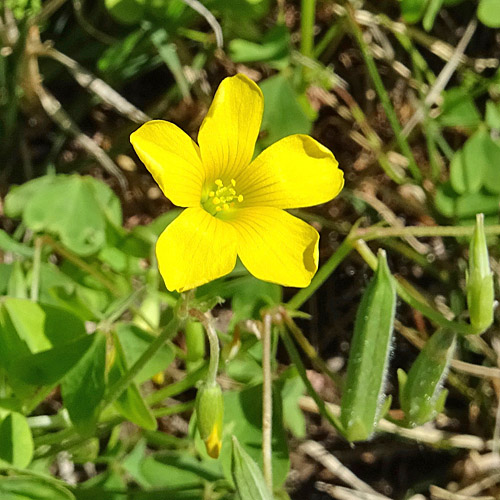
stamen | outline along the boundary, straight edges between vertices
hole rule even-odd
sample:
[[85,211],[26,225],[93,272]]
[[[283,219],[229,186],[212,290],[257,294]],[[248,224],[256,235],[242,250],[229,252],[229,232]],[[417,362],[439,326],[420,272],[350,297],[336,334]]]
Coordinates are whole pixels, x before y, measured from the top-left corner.
[[236,183],[235,179],[231,179],[230,184],[224,185],[223,179],[216,179],[214,182],[213,189],[208,192],[208,196],[202,203],[205,210],[210,214],[214,215],[222,211],[228,210],[237,206],[236,202],[241,203],[243,200],[243,195],[238,195],[236,189],[235,190]]

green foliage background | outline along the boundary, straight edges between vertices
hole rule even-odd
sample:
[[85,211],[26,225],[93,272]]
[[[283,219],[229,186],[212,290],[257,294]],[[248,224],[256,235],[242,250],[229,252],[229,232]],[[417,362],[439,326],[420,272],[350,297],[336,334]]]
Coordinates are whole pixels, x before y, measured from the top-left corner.
[[[500,3],[496,0],[390,0],[374,3],[321,0],[209,0],[200,2],[214,18],[225,40],[218,48],[211,18],[183,0],[8,0],[0,5],[0,186],[2,197],[0,232],[0,499],[11,500],[240,499],[301,498],[312,494],[320,468],[294,485],[290,471],[300,472],[305,456],[299,444],[310,438],[342,451],[346,441],[373,441],[356,445],[375,453],[395,441],[416,451],[422,442],[429,457],[446,447],[446,464],[440,476],[430,469],[404,480],[398,477],[399,466],[381,478],[372,469],[364,479],[381,491],[381,479],[393,498],[409,498],[416,493],[429,494],[429,485],[447,486],[445,476],[458,461],[458,451],[498,449],[498,330],[492,297],[498,286],[498,218],[500,198],[500,46],[494,29],[500,27]],[[266,100],[257,152],[291,133],[312,134],[335,153],[348,180],[340,198],[321,207],[294,212],[322,230],[321,267],[311,286],[299,292],[256,280],[239,264],[230,275],[199,288],[189,305],[201,313],[213,310],[221,346],[220,381],[224,389],[224,439],[219,460],[210,459],[196,428],[193,398],[209,367],[204,331],[199,322],[181,315],[185,298],[165,290],[156,266],[153,244],[178,213],[160,194],[130,148],[127,136],[149,117],[169,119],[194,136],[220,80],[240,70],[259,82]],[[272,442],[273,493],[265,486],[262,474],[263,345],[257,335],[265,315],[272,314]],[[476,253],[489,265],[482,275],[469,257]],[[442,413],[455,417],[444,424],[445,435],[434,419]],[[437,434],[426,434],[419,425],[438,426]],[[488,493],[500,494],[495,482]],[[334,370],[330,358],[341,362]]]

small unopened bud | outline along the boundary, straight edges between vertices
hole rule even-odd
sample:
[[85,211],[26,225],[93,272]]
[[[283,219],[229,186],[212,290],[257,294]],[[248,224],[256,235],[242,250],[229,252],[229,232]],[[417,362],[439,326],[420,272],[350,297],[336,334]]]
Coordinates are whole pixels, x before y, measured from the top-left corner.
[[494,291],[493,276],[490,268],[488,252],[484,228],[484,215],[479,213],[476,217],[476,224],[470,245],[469,254],[469,269],[467,275],[467,300],[470,316],[470,321],[473,328],[480,334],[484,331],[493,323],[494,295]]
[[218,384],[209,385],[204,383],[198,391],[196,399],[196,404],[197,426],[201,437],[204,441],[208,455],[213,458],[218,458],[222,444],[223,408],[223,401],[222,390]]

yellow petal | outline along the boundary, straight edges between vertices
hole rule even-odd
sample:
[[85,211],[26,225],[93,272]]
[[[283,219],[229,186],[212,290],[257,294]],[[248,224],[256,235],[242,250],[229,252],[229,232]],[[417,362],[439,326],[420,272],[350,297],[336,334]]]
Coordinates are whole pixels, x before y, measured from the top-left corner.
[[240,170],[248,166],[252,158],[257,137],[260,130],[263,108],[263,98],[262,93],[258,86],[244,75],[238,75],[224,79],[218,88],[211,106],[201,126],[198,137],[203,164],[207,171],[207,178],[211,183],[217,179],[222,179],[226,182],[235,177]]
[[308,286],[318,267],[318,246],[319,236],[316,230],[301,220],[280,209],[268,207],[249,207],[235,211],[233,217],[229,222],[236,230],[238,234],[238,254],[248,271],[258,278],[286,286],[303,287]]
[[222,445],[221,430],[220,425],[216,423],[213,427],[212,431],[208,437],[205,441],[205,444],[208,455],[212,458],[218,458],[219,456]]
[[171,223],[159,237],[156,247],[156,253],[160,272],[168,290],[181,292],[199,286],[229,273],[234,268],[236,261],[236,233],[230,225],[212,216],[201,208],[187,208]]
[[343,173],[338,167],[338,163],[332,153],[325,147],[307,135],[293,135],[280,140],[263,151],[236,179],[236,184],[244,197],[244,206],[267,206],[281,208],[295,208],[316,205],[328,201],[336,196],[344,185]]
[[202,165],[198,146],[190,137],[174,124],[161,120],[154,120],[146,123],[131,135],[130,140],[138,156],[148,169],[163,192],[174,204],[183,207],[199,206],[200,202],[202,187],[205,177],[205,172]]

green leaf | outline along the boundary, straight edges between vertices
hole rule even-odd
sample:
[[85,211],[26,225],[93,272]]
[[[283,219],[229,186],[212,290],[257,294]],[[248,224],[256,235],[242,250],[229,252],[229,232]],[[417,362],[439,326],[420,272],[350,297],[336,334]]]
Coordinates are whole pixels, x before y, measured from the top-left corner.
[[39,477],[19,476],[10,476],[6,477],[0,477],[0,498],[3,500],[75,500],[74,495],[67,489],[55,481]]
[[466,165],[464,161],[464,155],[463,150],[457,150],[454,155],[451,161],[450,166],[450,181],[451,185],[455,192],[459,194],[463,194],[467,192],[474,192],[469,190],[469,184],[470,180],[474,177],[474,169],[472,172],[466,171]]
[[97,421],[99,405],[104,395],[105,390],[106,336],[98,332],[92,336],[92,343],[87,351],[71,370],[67,373],[62,382],[61,389],[63,400],[72,422],[81,433],[85,434],[92,430]]
[[0,249],[6,252],[11,252],[17,255],[28,258],[33,258],[34,249],[30,247],[17,241],[8,234],[4,230],[0,229]]
[[[440,401],[442,387],[455,347],[455,333],[445,330],[438,330],[427,342],[410,369],[405,382],[400,388],[400,403],[409,425],[421,425],[433,418],[437,412],[437,406]],[[405,379],[401,376],[400,380]]]
[[133,24],[139,22],[143,17],[145,8],[144,5],[144,0],[105,0],[104,4],[112,16],[118,21],[124,24]]
[[269,490],[266,484],[262,473],[258,466],[252,458],[241,446],[235,436],[232,437],[232,465],[231,469],[233,480],[236,486],[236,489],[241,500],[273,500],[273,496]]
[[87,335],[45,351],[25,356],[17,357],[11,365],[9,371],[14,377],[25,383],[33,385],[52,385],[59,381],[81,358],[89,348],[92,342],[92,335]]
[[486,104],[486,114],[485,118],[488,126],[489,127],[496,130],[500,130],[500,108],[498,104],[490,100],[488,100]]
[[24,468],[28,466],[32,460],[34,448],[33,438],[26,417],[20,413],[12,412],[5,417],[0,425],[0,466],[3,462],[17,468]]
[[37,385],[50,385],[58,381],[84,354],[92,342],[92,337],[86,334],[83,322],[68,311],[53,306],[38,304],[26,299],[8,298],[0,307],[0,365],[5,368],[9,376],[28,384]]
[[477,11],[477,16],[480,21],[487,26],[491,28],[500,28],[500,3],[496,0],[480,0]]
[[6,293],[11,274],[12,272],[13,266],[12,264],[0,263],[0,295],[6,295]]
[[481,122],[481,117],[470,94],[464,89],[460,87],[455,87],[445,92],[440,116],[438,118],[441,125],[447,127],[455,127],[476,128]]
[[429,0],[429,4],[424,16],[423,21],[423,26],[426,31],[430,31],[434,25],[435,19],[441,8],[443,4],[444,0]]
[[463,150],[463,158],[464,170],[466,179],[467,191],[473,193],[477,192],[484,183],[485,189],[492,193],[500,194],[500,170],[498,167],[500,160],[500,146],[493,141],[488,131],[484,128],[480,128],[466,143]]
[[349,356],[345,389],[341,402],[341,421],[347,440],[354,441],[368,439],[372,434],[378,422],[384,401],[384,385],[388,367],[388,363],[396,304],[396,286],[387,264],[385,252],[381,250],[378,257],[378,266],[374,277],[369,284],[364,294],[357,312],[352,343]]
[[7,287],[7,295],[11,297],[26,299],[28,296],[28,285],[26,277],[23,269],[23,265],[21,261],[14,261],[10,275]]
[[297,438],[305,438],[306,434],[306,423],[304,415],[299,405],[299,400],[303,395],[306,388],[295,366],[292,366],[281,374],[280,379],[284,383],[281,392],[283,403],[283,407],[287,409],[284,413],[284,423]]
[[288,28],[282,24],[278,24],[269,30],[262,38],[261,43],[256,43],[251,41],[240,39],[234,39],[230,42],[229,47],[231,58],[236,63],[277,61],[285,58],[289,55],[290,47],[290,34]]
[[185,75],[184,74],[181,62],[177,51],[177,47],[175,43],[167,43],[168,35],[166,30],[162,28],[153,32],[150,36],[151,41],[156,48],[161,58],[168,68],[174,77],[181,93],[184,98],[190,98],[190,87]]
[[299,97],[291,85],[288,79],[281,74],[279,74],[264,81],[260,86],[264,95],[264,111],[262,123],[262,130],[268,134],[261,142],[266,146],[271,144],[286,136],[294,134],[309,134],[312,128],[312,124],[311,119],[307,116],[299,102]]
[[13,218],[17,218],[22,217],[25,209],[33,197],[38,192],[44,189],[48,186],[58,182],[58,177],[54,175],[47,175],[32,180],[21,185],[11,188],[5,199],[4,211],[7,216]]
[[[153,457],[151,455],[143,460],[141,466],[142,478],[148,481],[151,486],[157,488],[162,487],[174,490],[176,489],[185,490],[202,487],[205,481],[212,482],[223,478],[218,465],[212,466],[205,460],[201,462],[192,456],[167,453]],[[170,498],[170,495],[165,495],[165,498]]]
[[64,245],[79,255],[89,255],[98,251],[105,244],[107,220],[117,225],[121,223],[121,211],[117,211],[117,199],[110,189],[102,183],[90,177],[72,176],[64,176],[60,175],[42,184],[36,183],[36,191],[26,190],[31,194],[23,211],[23,219],[26,225],[35,232],[44,232],[57,234]]
[[478,213],[484,213],[486,216],[491,215],[497,215],[500,198],[498,195],[492,195],[487,193],[484,189],[476,193],[466,193],[460,196],[454,191],[449,182],[437,186],[435,201],[436,209],[447,217],[455,217],[460,220],[472,218]]
[[[157,426],[157,422],[143,398],[134,380],[121,395],[114,404],[117,410],[127,419],[141,427],[148,430],[156,430]],[[126,373],[129,367],[127,363],[123,347],[116,332],[113,336],[115,348],[114,354],[115,358],[113,365],[109,373],[109,385],[111,386]]]
[[[119,338],[127,366],[132,366],[149,346],[154,339],[153,335],[132,324],[121,323],[116,327],[116,334]],[[138,385],[150,379],[157,373],[166,369],[172,362],[174,358],[174,353],[170,346],[164,344],[150,360],[146,364],[138,374],[134,380]]]
[[426,5],[427,7],[428,0],[400,0],[402,16],[406,22],[411,24],[416,23],[421,19],[425,11]]

